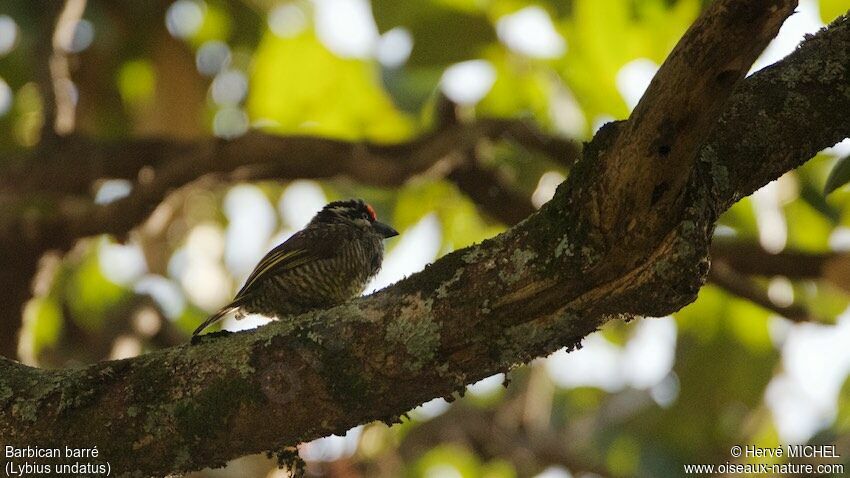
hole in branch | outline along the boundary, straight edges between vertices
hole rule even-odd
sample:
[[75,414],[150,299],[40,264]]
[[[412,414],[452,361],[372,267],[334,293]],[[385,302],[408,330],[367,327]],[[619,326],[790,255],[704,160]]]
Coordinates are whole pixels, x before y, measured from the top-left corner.
[[738,75],[738,71],[734,69],[729,69],[721,72],[715,78],[717,82],[724,86],[730,85],[734,82]]
[[663,195],[669,188],[668,182],[663,182],[655,186],[652,193],[651,202],[652,207],[660,200]]

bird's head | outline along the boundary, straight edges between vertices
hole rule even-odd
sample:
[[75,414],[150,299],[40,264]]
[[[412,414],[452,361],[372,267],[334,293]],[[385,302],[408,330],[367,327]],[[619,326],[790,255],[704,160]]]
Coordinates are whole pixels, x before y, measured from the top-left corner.
[[314,223],[335,223],[350,224],[361,229],[373,231],[384,238],[390,238],[399,234],[397,231],[388,225],[378,221],[374,208],[370,205],[359,199],[350,199],[352,200],[336,201],[327,204],[321,211],[320,210],[311,222]]

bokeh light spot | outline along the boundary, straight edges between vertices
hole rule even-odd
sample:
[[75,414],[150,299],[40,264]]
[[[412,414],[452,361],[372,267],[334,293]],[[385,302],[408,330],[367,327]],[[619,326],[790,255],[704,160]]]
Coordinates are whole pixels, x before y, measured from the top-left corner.
[[13,93],[11,89],[5,81],[0,77],[0,117],[4,116],[11,108],[13,101]]
[[510,49],[528,56],[538,58],[555,58],[563,55],[566,50],[566,43],[564,39],[555,29],[547,12],[539,6],[530,6],[500,18],[497,23],[497,33],[499,37]]
[[202,44],[198,49],[196,55],[196,66],[199,72],[206,76],[214,76],[223,70],[230,63],[231,57],[231,51],[227,44],[219,40],[210,40]]
[[240,136],[246,132],[249,125],[249,121],[246,113],[242,109],[235,107],[229,106],[221,109],[215,114],[213,125],[213,131],[216,136],[229,139]]
[[248,80],[245,74],[238,70],[227,70],[218,74],[215,78],[212,84],[211,89],[212,98],[217,104],[233,106],[239,104],[246,97],[248,85]]
[[66,50],[71,53],[79,53],[87,49],[93,42],[95,35],[94,25],[90,21],[83,19],[76,23],[70,45],[66,45]]
[[9,15],[0,15],[0,56],[6,55],[13,50],[17,43],[19,35],[19,30],[15,21]]
[[282,38],[287,38],[295,36],[302,32],[308,26],[308,20],[307,16],[302,8],[296,4],[285,4],[274,8],[269,14],[268,19],[269,29],[276,35]]
[[457,103],[464,104],[474,104],[481,100],[491,89],[496,79],[496,73],[494,68],[489,62],[482,60],[473,60],[455,64],[447,68],[443,74],[441,82],[442,90],[448,98]]
[[396,27],[383,34],[378,42],[377,57],[380,63],[386,67],[391,68],[397,68],[403,65],[408,59],[412,51],[413,45],[413,38],[410,32],[406,29],[402,27]]
[[371,56],[374,52],[379,36],[372,14],[370,4],[365,0],[315,0],[315,23],[317,35],[321,42],[330,50],[337,55],[344,58],[363,58]]
[[624,65],[617,74],[616,79],[617,88],[630,110],[635,108],[641,98],[648,87],[659,67],[655,62],[646,58],[638,58]]
[[204,4],[200,2],[189,0],[178,0],[169,7],[166,13],[166,26],[169,32],[175,37],[184,39],[192,37],[200,28],[203,23],[204,15]]

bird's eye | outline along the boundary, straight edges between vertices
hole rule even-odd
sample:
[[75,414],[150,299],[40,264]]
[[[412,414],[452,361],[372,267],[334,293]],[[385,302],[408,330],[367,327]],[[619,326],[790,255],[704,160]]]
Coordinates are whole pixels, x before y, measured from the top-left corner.
[[365,217],[372,222],[377,220],[376,212],[372,206],[368,204],[365,205],[366,209],[366,214],[368,214],[369,215]]

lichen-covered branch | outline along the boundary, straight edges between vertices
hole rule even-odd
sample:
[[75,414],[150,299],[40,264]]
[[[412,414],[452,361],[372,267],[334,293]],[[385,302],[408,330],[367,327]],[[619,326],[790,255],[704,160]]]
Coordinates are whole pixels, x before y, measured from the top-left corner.
[[[756,1],[718,1],[696,20],[666,59],[628,120],[619,130],[607,153],[600,158],[589,204],[594,208],[589,219],[593,225],[604,233],[613,232],[615,237],[628,236],[630,242],[653,241],[652,233],[660,227],[668,227],[678,221],[676,211],[681,209],[683,192],[696,161],[698,148],[705,140],[704,133],[712,127],[733,89],[796,6],[797,2],[781,0],[760,0]],[[669,215],[652,215],[652,210],[667,210]]]
[[823,148],[833,145],[850,136],[850,59],[850,22],[845,14],[819,33],[806,39],[793,54],[783,60],[760,71],[739,84],[712,133],[701,149],[699,175],[714,174],[717,178],[717,210],[723,211],[741,198],[749,195],[765,184],[764,179],[773,180],[811,158]]
[[[703,152],[682,193],[681,209],[650,210],[634,220],[665,224],[654,215],[676,215],[674,226],[646,229],[639,247],[628,247],[623,237],[601,236],[589,220],[588,189],[596,186],[592,170],[614,152],[611,148],[628,123],[604,127],[586,149],[570,177],[546,206],[502,235],[448,255],[417,274],[375,294],[338,307],[276,322],[255,331],[206,337],[199,345],[174,347],[127,360],[98,363],[85,368],[55,371],[37,370],[0,359],[0,443],[98,447],[118,475],[159,475],[223,464],[228,459],[343,431],[374,419],[391,422],[411,407],[437,396],[449,396],[467,384],[566,346],[570,348],[613,316],[672,313],[693,299],[706,274],[708,248],[716,216],[750,187],[766,183],[812,156],[809,149],[830,146],[841,127],[846,135],[850,127],[819,124],[824,115],[796,122],[793,137],[780,139],[790,152],[780,155],[769,139],[790,133],[769,119],[738,124],[736,118],[753,119],[735,112],[761,104],[757,94],[740,95],[757,85],[766,96],[784,95],[770,79],[784,71],[807,80],[812,103],[846,104],[849,68],[850,20],[844,17],[774,68],[747,79],[726,107],[723,123],[715,120],[693,134],[704,140],[733,134],[724,130],[758,129],[764,154],[751,142],[722,149],[724,154]],[[732,15],[727,21],[735,24],[734,6],[745,2],[717,0],[708,9],[705,15]],[[724,44],[722,35],[712,35],[719,43],[702,45],[709,55]],[[729,176],[732,165],[743,178]],[[732,48],[727,55],[749,49]],[[722,21],[711,28],[725,28]]]

